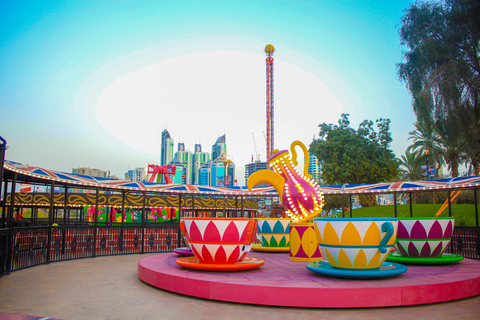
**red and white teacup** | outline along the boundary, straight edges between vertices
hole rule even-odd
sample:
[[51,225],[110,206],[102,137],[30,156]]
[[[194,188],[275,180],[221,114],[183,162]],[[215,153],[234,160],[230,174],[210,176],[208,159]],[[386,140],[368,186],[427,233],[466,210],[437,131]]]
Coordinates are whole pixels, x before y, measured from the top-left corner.
[[248,253],[254,241],[256,234],[258,221],[254,219],[244,218],[207,218],[185,217],[180,223],[180,228],[185,235],[192,251],[197,258],[201,263],[212,264],[232,264],[242,261]]

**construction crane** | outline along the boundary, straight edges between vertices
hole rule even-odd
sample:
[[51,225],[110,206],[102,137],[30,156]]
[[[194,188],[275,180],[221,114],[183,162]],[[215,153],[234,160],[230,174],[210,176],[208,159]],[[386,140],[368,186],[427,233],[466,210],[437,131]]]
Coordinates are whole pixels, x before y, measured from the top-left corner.
[[252,133],[253,139],[255,151],[256,159],[257,162],[260,161],[260,156],[257,152],[256,144],[255,139],[253,131]]

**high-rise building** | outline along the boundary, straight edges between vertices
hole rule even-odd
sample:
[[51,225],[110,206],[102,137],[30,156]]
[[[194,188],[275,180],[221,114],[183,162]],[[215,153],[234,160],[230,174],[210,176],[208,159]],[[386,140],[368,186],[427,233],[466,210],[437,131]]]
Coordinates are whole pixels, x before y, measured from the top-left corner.
[[309,163],[308,174],[310,174],[311,175],[313,180],[315,180],[320,186],[321,180],[321,164],[317,157],[314,154],[310,153],[309,156]]
[[141,167],[136,167],[138,168],[128,170],[126,174],[125,175],[125,179],[128,180],[134,181],[138,181],[142,182],[145,181],[145,169]]
[[[161,148],[160,165],[162,166],[166,165],[172,161],[174,157],[174,145],[173,138],[172,140],[169,133],[166,129],[162,132],[161,141]],[[165,177],[162,176],[161,180],[162,184],[166,182]]]
[[[176,167],[176,172],[172,180],[176,184],[191,184],[200,185],[221,186],[225,185],[229,186],[233,186],[235,182],[235,164],[227,156],[226,135],[220,136],[212,147],[212,153],[202,152],[202,148],[200,144],[195,144],[194,153],[186,150],[184,143],[178,143],[178,151],[173,154],[173,142],[168,131],[164,130],[162,133],[161,158],[161,166],[169,165]],[[161,181],[165,183],[164,176]]]
[[212,161],[210,169],[210,179],[209,186],[233,186],[234,181],[235,177],[234,178],[235,165],[227,156],[226,134],[224,134],[217,139],[215,143],[212,147]]
[[74,169],[73,167],[72,172],[74,174],[88,175],[90,176],[97,177],[108,178],[109,176],[109,171],[102,170],[98,169],[95,169],[87,167],[81,167]]
[[199,172],[198,181],[198,185],[210,185],[211,177],[211,169],[213,161],[210,159],[209,159],[200,167]]
[[215,143],[212,147],[212,161],[214,161],[221,156],[227,154],[226,141],[226,135],[224,134],[217,139]]
[[193,163],[192,180],[192,184],[198,185],[201,184],[200,181],[200,170],[203,165],[208,161],[210,160],[210,154],[206,152],[202,152],[202,149],[200,144],[195,144],[195,149],[193,156]]
[[168,165],[176,167],[176,171],[174,176],[173,177],[172,182],[175,184],[187,184],[186,180],[187,172],[186,166],[180,161],[175,157]]
[[178,143],[178,151],[175,153],[174,158],[168,165],[174,166],[176,167],[176,171],[174,179],[174,183],[185,184],[192,184],[192,173],[193,165],[192,161],[193,159],[191,151],[186,151],[184,143]]
[[[248,177],[249,179],[250,175],[257,171],[261,170],[265,170],[268,169],[268,164],[267,162],[263,162],[256,160],[258,161],[253,162],[249,164],[245,165],[245,185],[247,185]],[[259,186],[264,186],[269,185],[266,183],[260,183]]]
[[174,145],[173,138],[172,140],[169,133],[166,129],[162,132],[161,141],[161,152],[160,165],[166,165],[171,161],[173,160],[174,154]]
[[235,177],[234,176],[235,168],[235,164],[225,156],[221,156],[212,162],[211,167],[210,182],[209,186],[233,186]]

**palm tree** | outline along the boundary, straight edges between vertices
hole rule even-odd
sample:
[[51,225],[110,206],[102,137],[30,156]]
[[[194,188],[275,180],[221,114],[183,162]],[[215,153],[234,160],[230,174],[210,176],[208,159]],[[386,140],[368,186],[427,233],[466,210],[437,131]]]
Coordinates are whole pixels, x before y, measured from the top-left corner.
[[460,128],[463,129],[463,134],[465,145],[462,153],[470,165],[469,175],[480,175],[480,98],[476,102],[472,102],[473,99],[465,99],[462,107],[457,109],[457,113],[461,124]]
[[437,131],[440,138],[440,142],[443,148],[443,158],[451,172],[452,177],[458,177],[458,171],[459,163],[463,162],[464,158],[463,155],[465,143],[461,130],[461,124],[456,115],[452,113],[449,115],[448,119],[444,119],[438,120],[435,124],[436,131]]
[[410,147],[405,150],[405,155],[401,155],[400,163],[403,168],[402,172],[403,174],[403,178],[408,181],[412,181],[421,179],[420,171],[421,172],[420,166],[423,160],[419,153],[413,151],[411,147]]
[[424,160],[428,163],[431,161],[438,164],[443,164],[443,156],[442,156],[444,152],[441,146],[441,139],[437,132],[434,130],[435,126],[427,124],[427,122],[419,122],[417,121],[414,125],[416,129],[413,131],[409,132],[410,138],[409,136],[408,140],[413,140],[413,143],[410,147],[412,152],[418,153],[419,157]]

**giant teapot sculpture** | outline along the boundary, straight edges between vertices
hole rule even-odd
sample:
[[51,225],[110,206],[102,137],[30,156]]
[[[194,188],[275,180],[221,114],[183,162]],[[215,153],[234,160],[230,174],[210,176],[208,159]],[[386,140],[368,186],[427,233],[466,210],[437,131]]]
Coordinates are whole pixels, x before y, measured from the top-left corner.
[[[247,186],[249,190],[259,183],[268,183],[274,187],[278,193],[282,204],[289,214],[295,221],[304,222],[322,213],[323,200],[323,196],[317,184],[308,173],[309,165],[309,155],[308,151],[303,143],[299,141],[294,141],[290,148],[292,157],[287,149],[282,151],[274,150],[274,154],[268,159],[270,169],[257,171],[250,176],[247,182]],[[297,169],[297,154],[295,150],[295,146],[300,146],[304,153],[305,162],[304,169],[303,175]]]

